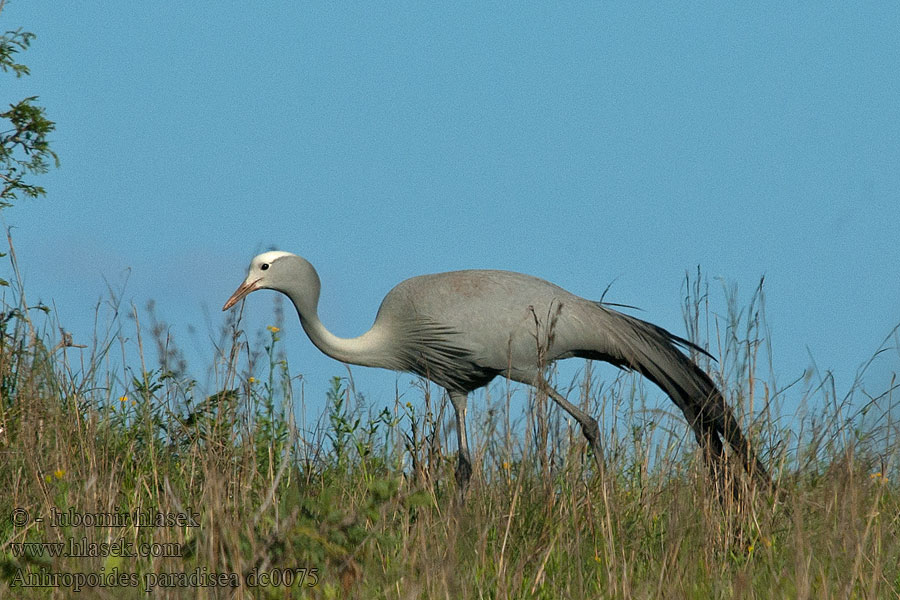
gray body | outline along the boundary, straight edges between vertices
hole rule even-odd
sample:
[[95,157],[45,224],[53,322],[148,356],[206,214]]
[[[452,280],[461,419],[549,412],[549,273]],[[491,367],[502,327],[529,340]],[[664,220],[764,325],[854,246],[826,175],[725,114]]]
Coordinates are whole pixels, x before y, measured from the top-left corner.
[[269,252],[254,258],[246,281],[225,305],[226,309],[255,289],[268,288],[284,292],[295,305],[305,331],[320,350],[343,362],[416,373],[447,389],[456,412],[459,449],[457,480],[464,491],[472,471],[465,425],[466,395],[500,375],[535,387],[544,392],[578,420],[599,464],[603,468],[598,425],[595,419],[567,401],[543,379],[546,367],[556,360],[574,357],[606,361],[624,369],[636,370],[660,386],[680,408],[700,444],[721,494],[727,486],[723,440],[733,448],[746,470],[768,486],[772,482],[743,435],[735,417],[711,379],[681,349],[692,344],[652,324],[575,295],[547,281],[519,273],[491,270],[466,270],[415,277],[400,283],[385,296],[371,329],[357,338],[339,339],[324,328],[317,316],[320,281],[313,267],[305,259],[285,252]]
[[593,319],[594,305],[547,282],[522,274],[501,271],[476,270],[452,272],[415,277],[402,282],[387,294],[376,317],[375,327],[410,330],[407,324],[411,322],[422,328],[422,334],[426,336],[433,331],[429,339],[418,339],[418,334],[409,335],[406,341],[412,356],[418,355],[418,360],[405,365],[404,369],[425,376],[448,389],[468,392],[484,385],[497,375],[507,376],[513,380],[533,383],[549,362],[577,355],[588,343],[583,334]]
[[[401,343],[409,348],[404,357],[419,357],[418,361],[406,362],[402,369],[420,374],[447,388],[467,392],[486,384],[493,376],[500,375],[523,383],[534,384],[549,364],[560,359],[578,357],[607,361],[622,367],[643,364],[651,371],[654,364],[674,360],[677,364],[687,359],[672,345],[688,343],[657,327],[618,312],[597,302],[586,300],[542,279],[518,273],[493,270],[466,270],[415,277],[402,282],[387,294],[379,310],[373,327],[406,332]],[[696,393],[702,392],[690,376],[680,384]]]

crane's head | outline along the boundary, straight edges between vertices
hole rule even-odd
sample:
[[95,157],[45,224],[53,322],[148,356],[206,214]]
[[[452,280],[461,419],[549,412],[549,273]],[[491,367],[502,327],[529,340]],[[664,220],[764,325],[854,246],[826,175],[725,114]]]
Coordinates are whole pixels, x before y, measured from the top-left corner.
[[290,283],[295,274],[297,261],[308,264],[301,258],[288,252],[276,251],[271,251],[259,255],[252,259],[246,279],[225,303],[223,311],[230,308],[253,291],[260,289],[274,289],[280,291],[286,291],[285,286]]

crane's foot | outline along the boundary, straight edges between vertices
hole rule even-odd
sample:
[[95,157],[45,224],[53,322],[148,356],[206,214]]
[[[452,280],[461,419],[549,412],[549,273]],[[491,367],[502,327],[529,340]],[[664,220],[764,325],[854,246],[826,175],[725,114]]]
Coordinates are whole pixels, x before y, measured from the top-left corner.
[[472,473],[472,468],[468,459],[460,455],[459,458],[455,474],[455,478],[457,483],[459,496],[461,503],[464,503]]
[[601,474],[605,469],[604,456],[601,443],[599,426],[596,420],[589,416],[588,419],[582,426],[582,431],[584,436],[588,442],[592,452],[599,471]]

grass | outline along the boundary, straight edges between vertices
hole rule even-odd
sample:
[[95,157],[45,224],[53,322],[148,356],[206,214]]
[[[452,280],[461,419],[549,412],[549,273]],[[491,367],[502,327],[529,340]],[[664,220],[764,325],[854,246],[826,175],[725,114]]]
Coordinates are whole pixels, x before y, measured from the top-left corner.
[[[312,427],[299,427],[294,418],[296,377],[282,356],[277,326],[261,333],[253,342],[231,321],[210,361],[214,393],[202,392],[154,311],[123,310],[113,299],[109,314],[98,315],[98,332],[91,348],[72,348],[51,317],[29,307],[18,278],[7,287],[0,324],[0,516],[0,598],[68,598],[79,588],[95,598],[167,598],[896,598],[900,593],[900,530],[894,386],[871,394],[860,379],[844,397],[837,397],[830,375],[807,375],[780,387],[772,373],[762,283],[742,309],[736,292],[728,290],[725,316],[713,318],[701,276],[686,279],[685,315],[691,339],[710,342],[719,363],[706,363],[758,444],[782,491],[779,499],[751,492],[743,506],[720,504],[681,417],[655,408],[641,379],[623,374],[612,381],[599,381],[589,364],[568,394],[603,420],[607,473],[598,478],[579,432],[544,399],[530,395],[531,413],[548,417],[510,422],[510,388],[502,381],[487,390],[486,409],[469,419],[477,469],[465,507],[455,501],[452,416],[441,391],[422,382],[420,398],[373,410],[365,407],[346,379],[334,378],[325,413]],[[897,353],[895,333],[876,354]]]

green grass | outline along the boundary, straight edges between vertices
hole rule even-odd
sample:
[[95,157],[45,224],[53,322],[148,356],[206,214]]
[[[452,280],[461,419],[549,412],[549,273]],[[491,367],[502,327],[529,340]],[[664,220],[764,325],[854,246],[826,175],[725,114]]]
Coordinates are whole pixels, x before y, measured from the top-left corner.
[[[859,381],[846,396],[837,397],[828,375],[803,377],[780,388],[771,372],[761,285],[743,309],[729,290],[725,317],[713,319],[700,277],[686,281],[686,317],[692,339],[708,339],[721,362],[707,364],[752,433],[781,488],[779,500],[750,490],[743,505],[720,505],[692,440],[677,415],[655,409],[641,380],[627,374],[603,383],[587,368],[568,396],[603,418],[607,476],[597,477],[580,433],[540,398],[528,399],[549,421],[510,423],[508,386],[501,381],[488,390],[485,410],[472,414],[470,436],[476,452],[475,477],[465,506],[456,503],[454,446],[448,404],[438,389],[423,384],[418,399],[410,392],[387,407],[365,408],[346,380],[335,378],[324,414],[315,426],[299,427],[293,417],[295,374],[284,361],[277,330],[263,331],[252,344],[237,327],[226,331],[209,367],[217,394],[202,394],[153,310],[110,318],[89,349],[67,347],[50,316],[28,309],[22,285],[7,287],[0,327],[0,489],[0,598],[68,598],[79,584],[94,598],[772,598],[894,598],[900,595],[900,499],[897,483],[897,428],[893,388],[872,393]],[[119,542],[139,556],[113,556],[108,547],[86,557],[68,556],[68,544]],[[53,514],[118,516],[126,522],[87,527],[51,520]],[[120,515],[134,511],[187,521],[140,527]],[[193,574],[207,584],[212,573],[239,587],[197,587]],[[286,577],[294,577],[292,586],[274,585],[258,576]],[[63,543],[64,556],[47,556],[50,543]],[[89,586],[110,575],[121,577],[117,585]],[[897,353],[895,336],[879,352]],[[20,587],[23,581],[50,583],[48,587]],[[22,542],[45,543],[22,553]],[[782,406],[804,406],[799,415]],[[155,581],[153,596],[142,590]]]

